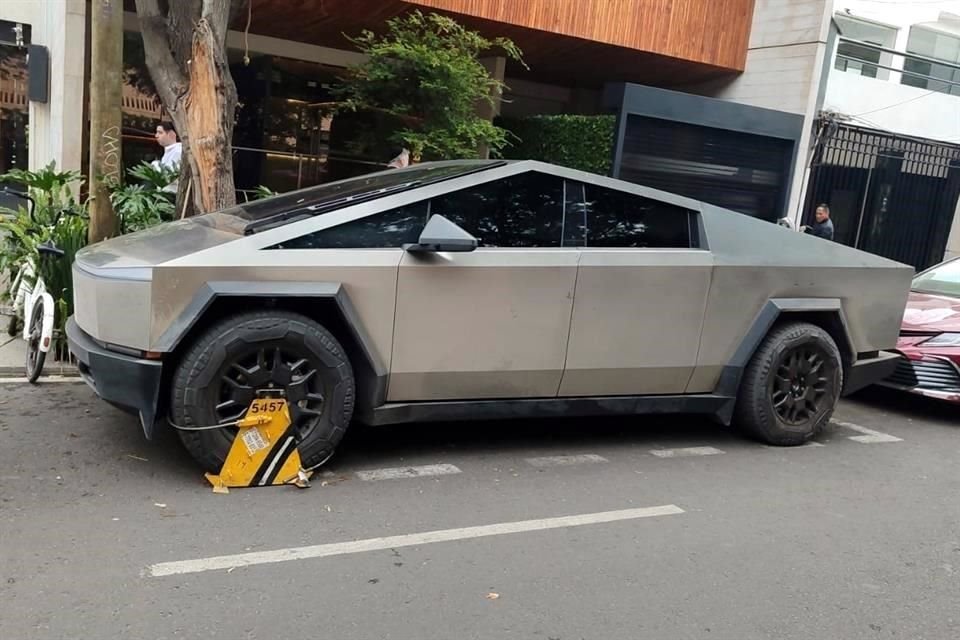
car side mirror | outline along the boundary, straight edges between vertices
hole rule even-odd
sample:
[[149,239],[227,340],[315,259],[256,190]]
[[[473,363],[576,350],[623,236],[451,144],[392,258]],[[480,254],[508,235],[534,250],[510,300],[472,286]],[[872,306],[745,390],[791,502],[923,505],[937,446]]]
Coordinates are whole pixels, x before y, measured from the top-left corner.
[[478,247],[478,240],[462,228],[441,215],[433,215],[426,224],[416,244],[407,244],[403,246],[404,250],[414,253],[421,252],[472,252]]

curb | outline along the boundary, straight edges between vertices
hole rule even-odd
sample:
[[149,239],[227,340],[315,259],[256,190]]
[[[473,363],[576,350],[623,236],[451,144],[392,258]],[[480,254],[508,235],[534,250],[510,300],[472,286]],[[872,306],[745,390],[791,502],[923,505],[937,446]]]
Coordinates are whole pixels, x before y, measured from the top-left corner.
[[[55,366],[51,365],[45,365],[40,379],[51,377],[62,377],[79,378],[80,374],[75,366]],[[25,377],[25,370],[23,366],[16,367],[6,366],[0,366],[0,378],[13,377]]]

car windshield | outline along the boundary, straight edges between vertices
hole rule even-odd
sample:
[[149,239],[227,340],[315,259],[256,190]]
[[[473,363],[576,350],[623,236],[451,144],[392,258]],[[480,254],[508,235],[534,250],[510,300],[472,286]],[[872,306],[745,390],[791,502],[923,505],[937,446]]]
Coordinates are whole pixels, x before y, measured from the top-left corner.
[[955,259],[932,268],[916,276],[912,283],[912,290],[917,292],[955,297],[960,297],[960,259]]
[[244,221],[244,232],[249,233],[271,227],[290,219],[312,216],[407,189],[457,177],[503,164],[503,161],[455,161],[451,162],[432,163],[401,169],[388,170],[320,185],[264,199],[241,204],[219,213]]

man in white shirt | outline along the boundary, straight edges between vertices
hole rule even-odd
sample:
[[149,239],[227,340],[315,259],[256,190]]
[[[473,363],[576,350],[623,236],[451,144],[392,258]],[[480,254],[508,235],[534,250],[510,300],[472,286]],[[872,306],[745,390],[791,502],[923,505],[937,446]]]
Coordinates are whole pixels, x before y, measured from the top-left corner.
[[[180,168],[182,153],[182,145],[178,140],[176,131],[172,123],[164,122],[156,126],[155,139],[164,149],[164,154],[158,164],[155,160],[154,165],[173,169],[179,172]],[[178,180],[176,179],[165,187],[163,191],[176,193],[178,189]]]

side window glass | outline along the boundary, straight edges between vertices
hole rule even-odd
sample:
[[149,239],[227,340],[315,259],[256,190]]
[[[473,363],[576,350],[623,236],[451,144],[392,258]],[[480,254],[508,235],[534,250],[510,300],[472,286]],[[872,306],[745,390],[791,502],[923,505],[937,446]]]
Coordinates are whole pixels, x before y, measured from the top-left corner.
[[270,247],[270,249],[325,249],[348,248],[399,248],[406,244],[412,244],[417,242],[427,219],[428,203],[424,201],[383,212],[291,239]]
[[584,202],[587,224],[587,246],[592,247],[677,248],[687,248],[691,247],[690,224],[691,212],[684,208],[648,198],[616,190],[584,184]]
[[530,172],[436,197],[431,201],[430,214],[441,214],[479,239],[481,247],[560,247],[563,231],[563,180],[559,177]]

